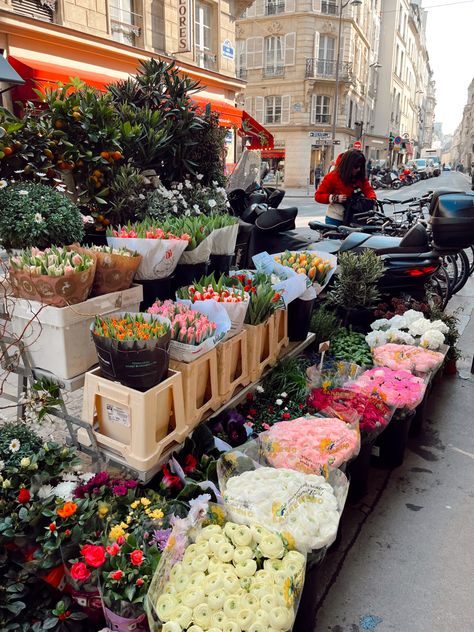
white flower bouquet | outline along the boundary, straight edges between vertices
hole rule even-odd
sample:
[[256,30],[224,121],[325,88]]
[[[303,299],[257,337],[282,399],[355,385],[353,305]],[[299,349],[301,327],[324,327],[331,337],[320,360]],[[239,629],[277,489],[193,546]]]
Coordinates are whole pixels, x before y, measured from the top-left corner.
[[412,345],[416,345],[433,350],[438,350],[445,343],[445,335],[449,330],[447,325],[443,321],[439,320],[431,321],[424,316],[423,313],[415,310],[409,310],[402,315],[396,315],[389,319],[378,319],[371,324],[372,331],[366,336],[366,342],[372,349],[376,347],[390,343]]

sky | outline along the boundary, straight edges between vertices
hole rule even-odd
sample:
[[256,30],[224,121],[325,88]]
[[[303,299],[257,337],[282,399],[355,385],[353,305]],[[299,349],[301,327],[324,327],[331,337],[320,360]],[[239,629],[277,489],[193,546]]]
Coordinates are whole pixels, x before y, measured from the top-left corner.
[[474,0],[423,0],[422,7],[428,10],[427,29],[427,47],[431,65],[436,83],[436,100],[435,121],[443,123],[443,134],[452,134],[457,126],[461,121],[463,109],[467,101],[467,89],[474,76],[474,50],[473,43],[474,21]]

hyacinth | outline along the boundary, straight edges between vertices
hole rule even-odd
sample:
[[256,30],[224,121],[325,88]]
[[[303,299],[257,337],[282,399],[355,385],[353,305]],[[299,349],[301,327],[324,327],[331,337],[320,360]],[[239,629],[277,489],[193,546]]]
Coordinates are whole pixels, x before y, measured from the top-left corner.
[[93,335],[121,341],[156,340],[166,334],[169,330],[169,325],[157,319],[146,320],[142,314],[126,314],[120,317],[115,316],[107,317],[96,316]]
[[35,247],[21,252],[20,254],[10,258],[11,267],[15,270],[19,270],[28,272],[34,275],[44,275],[57,277],[64,276],[70,276],[89,269],[93,265],[94,261],[90,255],[86,254],[82,254],[53,246],[44,250],[41,250]]
[[171,320],[171,326],[172,340],[191,345],[199,345],[209,338],[215,335],[217,326],[216,323],[210,321],[206,316],[184,304],[167,300],[163,302],[158,301],[148,309],[148,313],[160,315]]

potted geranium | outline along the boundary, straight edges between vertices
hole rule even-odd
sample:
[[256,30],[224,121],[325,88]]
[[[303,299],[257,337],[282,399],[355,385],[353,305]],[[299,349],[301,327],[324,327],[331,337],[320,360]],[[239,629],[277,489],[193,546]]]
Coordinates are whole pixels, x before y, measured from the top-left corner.
[[62,193],[49,186],[31,182],[11,183],[0,189],[0,240],[3,247],[7,250],[22,249],[34,246],[41,249],[47,248],[53,245],[61,246],[80,241],[84,234],[84,225],[82,216],[77,207]]
[[166,378],[169,365],[169,347],[171,339],[171,325],[169,320],[160,316],[153,316],[149,314],[136,314],[121,313],[108,317],[96,317],[95,322],[91,325],[91,329],[98,356],[101,371],[107,379],[117,380],[126,386],[142,391],[148,390]]

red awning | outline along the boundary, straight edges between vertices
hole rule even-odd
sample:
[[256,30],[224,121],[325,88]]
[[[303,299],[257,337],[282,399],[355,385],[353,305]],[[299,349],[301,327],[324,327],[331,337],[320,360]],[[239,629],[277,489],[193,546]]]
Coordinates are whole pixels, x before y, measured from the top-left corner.
[[244,110],[243,115],[243,135],[248,136],[251,140],[251,144],[246,146],[249,149],[273,149],[274,145],[274,139],[272,134],[262,125],[246,112]]
[[199,107],[202,112],[205,109],[207,105],[210,105],[212,111],[218,113],[219,117],[219,125],[222,127],[239,129],[242,125],[242,121],[243,111],[233,106],[220,101],[215,100],[197,95],[193,95],[193,100]]
[[14,99],[23,101],[32,100],[38,100],[36,93],[32,90],[37,89],[43,90],[47,87],[56,88],[58,82],[66,83],[70,82],[71,77],[78,77],[87,84],[104,91],[107,84],[111,83],[116,79],[95,73],[80,70],[76,71],[72,68],[69,71],[62,66],[18,58],[9,56],[8,60],[11,65],[22,77],[25,81],[25,85],[14,87]]
[[262,149],[262,158],[279,158],[284,159],[285,157],[285,150],[283,149]]

